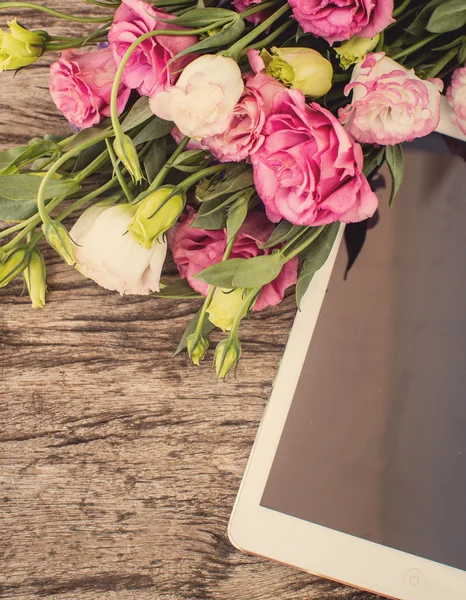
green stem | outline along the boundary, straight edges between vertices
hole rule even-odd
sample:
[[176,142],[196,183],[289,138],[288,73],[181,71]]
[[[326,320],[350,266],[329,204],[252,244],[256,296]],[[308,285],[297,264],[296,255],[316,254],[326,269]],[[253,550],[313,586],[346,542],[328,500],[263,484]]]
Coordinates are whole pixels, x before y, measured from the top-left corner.
[[104,151],[83,169],[80,171],[73,177],[75,181],[80,182],[84,181],[88,177],[94,173],[102,166],[106,163],[109,155],[108,151]]
[[[60,51],[68,49],[75,48],[83,47],[86,43],[86,38],[76,38],[76,40],[62,43],[45,43],[45,51]],[[101,37],[90,40],[89,39],[89,43],[96,43],[107,40],[105,36],[101,36]]]
[[[64,211],[57,216],[56,219],[57,221],[61,221],[70,215],[76,210],[82,206],[95,198],[103,192],[100,192],[97,194],[94,192],[84,197],[77,200]],[[112,200],[118,201],[122,196],[121,192],[112,196],[108,196],[105,200]]]
[[43,223],[50,223],[51,220],[45,206],[45,192],[47,185],[59,168],[71,158],[73,158],[82,151],[93,145],[110,137],[111,132],[105,131],[99,135],[78,145],[67,152],[53,164],[43,179],[38,191],[37,201],[38,211]]
[[253,15],[277,4],[281,0],[271,0],[259,3],[246,10],[239,13],[240,18],[245,19],[249,16]]
[[0,2],[0,10],[2,9],[23,8],[41,11],[49,14],[54,17],[82,23],[99,23],[108,21],[108,17],[78,17],[66,14],[32,2],[12,1]]
[[294,244],[305,234],[309,231],[310,227],[302,227],[297,233],[294,237],[293,237],[284,245],[280,248],[281,253],[284,253]]
[[414,52],[428,44],[437,37],[442,34],[433,34],[420,41],[406,49],[391,56],[392,60],[398,60],[407,56],[408,56]]
[[252,308],[255,303],[255,299],[261,291],[261,287],[256,288],[250,288],[247,290],[245,290],[245,295],[238,311],[233,321],[229,337],[237,337],[238,331],[242,320],[248,313]]
[[229,49],[224,52],[224,55],[232,58],[237,61],[242,50],[251,44],[255,39],[269,28],[272,24],[289,11],[291,7],[289,4],[285,4],[279,9],[252,30],[241,39],[234,43]]
[[[203,305],[202,305],[198,321],[196,326],[195,333],[198,337],[202,336],[203,329],[206,317],[207,317],[207,310],[212,300],[214,295],[217,288],[216,286],[210,286],[206,297],[205,297]],[[221,262],[225,261],[229,258],[234,244],[236,240],[236,235],[228,244],[225,251]]]
[[[2,250],[8,250],[14,247],[18,241],[19,241],[31,232],[40,223],[41,219],[40,214],[37,213],[25,221],[10,228],[0,233],[0,238],[4,237],[22,229],[23,229],[15,238],[2,248]],[[104,193],[113,187],[118,181],[116,177],[114,177],[105,184],[80,198],[68,209],[67,213],[70,214],[70,209],[72,208],[71,212],[76,208],[90,201]],[[50,213],[66,198],[62,197],[58,197],[49,202],[46,207],[47,213]]]
[[180,143],[175,151],[171,156],[166,162],[152,182],[147,191],[151,191],[156,189],[164,182],[165,178],[173,166],[173,164],[178,156],[183,152],[190,140],[190,139],[187,135]]
[[402,4],[393,11],[392,16],[395,18],[399,15],[408,7],[411,2],[411,0],[405,0]]
[[432,78],[437,76],[442,70],[452,59],[456,57],[458,50],[457,48],[453,48],[447,53],[443,56],[428,70],[426,74],[426,78]]
[[[261,49],[268,46],[277,38],[288,28],[293,24],[293,20],[288,20],[283,24],[279,27],[272,33],[261,41],[246,47],[242,50],[240,54],[240,58],[246,55],[247,51],[253,49]],[[349,80],[349,75],[345,78]]]
[[[322,226],[318,227],[312,228],[314,230],[310,236],[305,239],[293,249],[288,253],[284,253],[285,258],[286,262],[287,262],[296,256],[312,243],[321,233],[325,230],[326,226]],[[280,251],[283,252],[283,247]]]
[[215,165],[206,168],[188,177],[182,182],[178,186],[178,190],[186,192],[189,188],[200,180],[211,175],[218,173],[226,169],[226,165],[224,162],[223,164]]
[[120,186],[124,193],[129,203],[131,203],[134,201],[134,197],[125,179],[122,174],[118,164],[118,160],[112,145],[107,138],[105,141],[112,165]]

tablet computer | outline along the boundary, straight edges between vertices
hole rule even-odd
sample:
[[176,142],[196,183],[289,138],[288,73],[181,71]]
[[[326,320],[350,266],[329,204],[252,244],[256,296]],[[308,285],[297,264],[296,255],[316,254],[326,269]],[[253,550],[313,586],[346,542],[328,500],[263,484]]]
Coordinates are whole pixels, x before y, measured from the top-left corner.
[[460,157],[417,151],[406,151],[404,184],[393,209],[388,208],[388,194],[380,199],[380,221],[367,232],[366,244],[345,281],[346,251],[337,241],[327,263],[315,276],[297,315],[228,527],[230,538],[237,547],[352,586],[402,600],[465,600],[466,591],[466,170]]

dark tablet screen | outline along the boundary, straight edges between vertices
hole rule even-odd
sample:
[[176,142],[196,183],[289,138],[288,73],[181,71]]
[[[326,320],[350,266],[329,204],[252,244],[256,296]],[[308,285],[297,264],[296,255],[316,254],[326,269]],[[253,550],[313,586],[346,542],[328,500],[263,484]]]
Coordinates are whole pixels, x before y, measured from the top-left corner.
[[261,502],[265,507],[412,554],[466,570],[466,170],[460,158],[408,150],[405,157],[405,181],[394,208],[388,209],[387,193],[381,199],[379,223],[367,232],[366,243],[346,282],[343,277],[346,260],[344,244],[340,250],[296,392]]

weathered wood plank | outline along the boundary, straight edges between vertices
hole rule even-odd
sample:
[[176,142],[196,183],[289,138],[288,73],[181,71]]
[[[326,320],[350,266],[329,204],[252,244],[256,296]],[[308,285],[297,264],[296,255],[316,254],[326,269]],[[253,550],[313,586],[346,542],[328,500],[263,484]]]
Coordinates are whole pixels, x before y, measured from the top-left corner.
[[[33,312],[19,282],[0,292],[0,539],[0,598],[12,599],[94,600],[101,597],[118,600],[330,600],[372,597],[261,559],[238,553],[227,541],[226,526],[237,489],[294,314],[293,298],[288,298],[280,307],[252,317],[243,327],[244,357],[236,380],[217,383],[208,362],[198,369],[189,366],[185,356],[170,358],[178,340],[199,303],[166,301],[137,297],[121,298],[100,288],[67,267],[48,250],[51,291],[47,308]],[[0,146],[7,147],[48,131],[64,132],[69,130],[48,96],[47,60],[15,76],[3,72],[0,90]],[[83,26],[54,21],[39,13],[16,11],[27,26],[72,34]],[[63,2],[49,0],[47,5],[76,14],[88,14],[93,7],[78,0]]]

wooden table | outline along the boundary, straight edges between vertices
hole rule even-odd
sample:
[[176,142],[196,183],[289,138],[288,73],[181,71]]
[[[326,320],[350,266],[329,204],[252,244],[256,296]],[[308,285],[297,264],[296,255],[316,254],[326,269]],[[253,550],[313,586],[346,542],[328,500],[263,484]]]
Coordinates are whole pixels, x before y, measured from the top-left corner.
[[[241,328],[245,354],[236,379],[217,383],[209,359],[199,368],[190,365],[185,355],[170,357],[187,323],[200,304],[196,301],[167,301],[141,297],[125,297],[104,290],[66,266],[52,251],[47,252],[49,283],[48,305],[43,310],[32,310],[20,280],[0,292],[0,395],[1,399],[0,462],[0,598],[72,600],[319,600],[360,598],[367,600],[374,597],[234,550],[226,536],[228,518],[295,311],[293,296],[278,307],[253,316]],[[0,92],[0,144],[3,149],[47,132],[63,133],[70,130],[48,97],[48,58],[15,76],[2,72]],[[83,31],[84,27],[28,11],[15,13],[26,26],[68,36]],[[64,2],[48,0],[48,6],[76,14],[89,14],[93,7],[78,0]],[[1,24],[13,15],[2,12]]]

